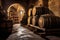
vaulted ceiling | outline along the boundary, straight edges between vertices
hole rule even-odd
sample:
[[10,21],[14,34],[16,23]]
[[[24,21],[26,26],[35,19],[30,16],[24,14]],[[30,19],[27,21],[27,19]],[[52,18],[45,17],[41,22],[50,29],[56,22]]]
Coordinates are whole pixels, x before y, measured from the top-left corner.
[[28,7],[32,4],[33,4],[39,0],[1,0],[3,5],[4,6],[8,6],[12,4],[13,3],[20,3],[22,6],[27,7]]
[[[34,4],[39,0],[1,0],[2,2],[2,4],[3,8],[7,9],[10,5],[15,3],[19,3],[24,7],[27,9],[32,5],[30,4]],[[44,1],[44,5],[48,6],[46,4],[48,3],[46,1],[48,0],[42,0]]]

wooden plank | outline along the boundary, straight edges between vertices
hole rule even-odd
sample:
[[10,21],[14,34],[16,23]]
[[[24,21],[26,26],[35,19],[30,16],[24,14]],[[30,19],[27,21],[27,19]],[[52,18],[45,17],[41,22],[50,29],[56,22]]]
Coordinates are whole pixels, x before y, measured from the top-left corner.
[[41,28],[37,26],[31,25],[30,23],[30,26],[35,28],[38,29],[45,31],[45,28]]

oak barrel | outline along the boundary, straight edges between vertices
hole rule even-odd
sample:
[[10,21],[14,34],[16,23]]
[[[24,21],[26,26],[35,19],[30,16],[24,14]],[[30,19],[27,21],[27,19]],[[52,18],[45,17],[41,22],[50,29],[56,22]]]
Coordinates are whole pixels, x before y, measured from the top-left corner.
[[60,17],[48,15],[42,15],[41,17],[40,15],[39,22],[38,23],[41,28],[56,28],[60,26]]

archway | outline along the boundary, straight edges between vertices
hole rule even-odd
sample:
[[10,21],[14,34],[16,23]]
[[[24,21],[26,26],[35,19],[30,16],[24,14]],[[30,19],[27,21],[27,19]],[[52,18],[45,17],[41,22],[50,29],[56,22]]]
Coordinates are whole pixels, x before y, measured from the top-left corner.
[[7,10],[8,14],[8,18],[9,20],[13,20],[13,23],[20,23],[20,22],[22,19],[24,15],[25,11],[24,7],[22,6],[18,3],[13,3],[15,4],[10,5]]

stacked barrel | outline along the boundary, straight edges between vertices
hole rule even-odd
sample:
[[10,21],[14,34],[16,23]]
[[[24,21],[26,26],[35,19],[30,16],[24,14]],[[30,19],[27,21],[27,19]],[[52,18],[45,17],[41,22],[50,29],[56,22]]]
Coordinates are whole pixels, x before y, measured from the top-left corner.
[[45,15],[41,15],[39,19],[39,23],[38,23],[40,28],[45,28],[46,30],[45,31],[46,35],[51,35],[56,36],[60,36],[60,17],[48,15],[49,16]]
[[40,23],[38,23],[41,28],[58,28],[59,27],[60,29],[60,17],[48,15],[42,15],[41,17],[40,15],[39,22]]
[[37,22],[38,25],[37,21],[38,19],[36,15],[36,9],[34,7],[32,11],[32,9],[29,9],[28,13],[28,17],[27,21],[28,23],[26,24],[30,25],[30,24],[34,26],[35,26]]
[[24,16],[21,22],[23,25],[30,25],[32,22],[32,9],[29,9],[28,13],[24,15]]
[[[23,20],[22,21],[23,21],[23,24],[25,24],[25,25],[30,25],[30,24],[34,26],[39,26],[40,28],[46,28],[46,27],[49,27],[50,28],[50,27],[53,27],[54,28],[54,27],[60,26],[59,24],[60,23],[60,17],[55,16],[52,12],[50,12],[48,9],[45,8],[40,8],[40,9],[38,8],[38,10],[36,9],[36,12],[33,11],[32,9],[29,9],[27,16],[24,16]],[[46,11],[44,11],[46,9]],[[43,9],[44,9],[44,10]],[[44,13],[45,12],[45,13]]]
[[28,25],[30,25],[30,24],[34,26],[38,26],[38,21],[39,19],[35,16],[32,16],[28,17]]
[[[47,29],[44,31],[43,32],[46,32],[46,34],[60,34],[60,17],[56,16],[50,11],[49,10],[44,8],[40,8],[39,10],[39,7],[36,11],[36,13],[32,13],[31,10],[33,9],[30,9],[26,17],[26,15],[25,15],[22,21],[23,25],[29,25],[28,28],[33,29],[31,30],[35,30],[36,29],[35,28],[39,29],[38,31],[38,32],[42,32],[40,31],[39,30],[41,30],[41,27],[43,29]],[[30,26],[31,25],[35,26],[34,27]],[[34,32],[35,33],[37,31]],[[37,28],[37,26],[38,26],[38,27]]]

